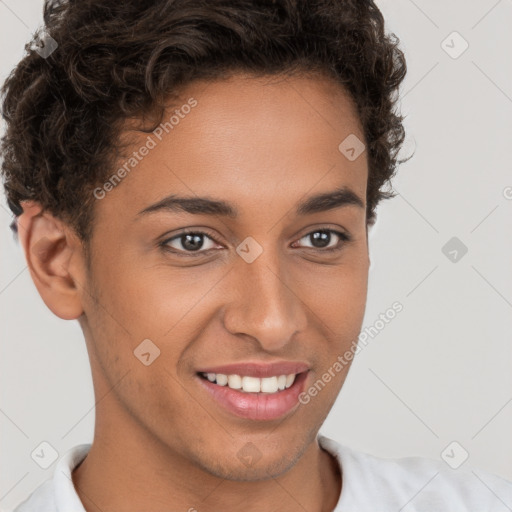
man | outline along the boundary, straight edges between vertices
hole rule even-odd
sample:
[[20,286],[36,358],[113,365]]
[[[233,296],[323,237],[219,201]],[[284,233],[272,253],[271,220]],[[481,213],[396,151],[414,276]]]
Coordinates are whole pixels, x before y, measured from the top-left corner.
[[79,321],[88,347],[96,400],[94,443],[77,446],[60,460],[53,476],[15,510],[26,511],[257,511],[476,510],[505,510],[512,505],[512,483],[486,474],[491,490],[478,486],[471,473],[452,471],[439,461],[418,458],[387,460],[364,454],[318,434],[351,367],[338,361],[358,337],[365,311],[369,262],[368,234],[379,200],[390,196],[381,190],[394,171],[404,132],[392,98],[406,73],[405,60],[395,41],[384,33],[382,16],[372,1],[203,1],[111,2],[100,0],[45,5],[45,42],[24,58],[4,85],[4,116],[8,128],[3,143],[5,188],[33,281],[48,308],[60,318]]

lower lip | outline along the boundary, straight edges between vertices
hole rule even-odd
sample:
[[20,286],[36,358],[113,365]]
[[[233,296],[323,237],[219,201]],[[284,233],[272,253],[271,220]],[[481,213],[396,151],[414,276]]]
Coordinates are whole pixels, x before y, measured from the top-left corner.
[[227,386],[219,386],[198,375],[197,377],[205,388],[220,406],[238,417],[254,420],[272,420],[277,419],[289,413],[299,405],[298,397],[303,390],[305,382],[308,372],[302,372],[296,376],[294,383],[287,389],[273,393],[247,393],[232,389]]

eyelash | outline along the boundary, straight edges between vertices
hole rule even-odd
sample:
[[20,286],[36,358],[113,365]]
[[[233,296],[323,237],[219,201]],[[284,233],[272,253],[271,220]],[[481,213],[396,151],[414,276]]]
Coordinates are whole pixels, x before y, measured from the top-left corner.
[[[206,231],[185,230],[177,235],[164,240],[158,244],[164,251],[175,254],[180,257],[195,257],[199,255],[203,255],[208,252],[215,249],[192,251],[177,250],[166,245],[171,241],[178,240],[185,235],[190,234],[201,235],[206,236],[216,243],[220,245],[214,237],[213,235]],[[307,248],[319,253],[329,253],[338,252],[342,250],[345,244],[352,240],[351,236],[343,232],[328,228],[321,228],[312,231],[302,236],[299,240],[300,240],[318,232],[324,232],[337,235],[340,239],[340,241],[337,246],[325,249],[319,248]]]

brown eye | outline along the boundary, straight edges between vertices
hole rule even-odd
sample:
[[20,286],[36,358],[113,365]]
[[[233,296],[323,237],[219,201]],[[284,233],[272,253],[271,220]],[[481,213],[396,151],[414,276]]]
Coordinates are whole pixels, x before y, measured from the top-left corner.
[[210,234],[200,231],[186,231],[165,240],[159,244],[162,248],[177,255],[192,256],[203,254],[211,250],[216,248],[216,242]]
[[312,249],[322,252],[328,252],[340,250],[344,244],[350,240],[350,237],[344,233],[330,229],[319,229],[309,233],[301,238],[300,240],[308,240],[311,244]]

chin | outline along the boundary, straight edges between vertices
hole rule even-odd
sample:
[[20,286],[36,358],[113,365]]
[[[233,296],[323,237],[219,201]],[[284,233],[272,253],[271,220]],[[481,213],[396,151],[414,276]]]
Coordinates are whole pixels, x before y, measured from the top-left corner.
[[294,466],[299,456],[292,457],[288,456],[275,455],[267,457],[262,457],[252,462],[244,462],[235,457],[236,462],[231,458],[220,461],[219,460],[211,461],[211,464],[206,464],[202,460],[202,469],[219,478],[234,481],[254,481],[267,480],[271,478],[276,478],[284,474]]
[[217,451],[218,443],[213,452],[210,451],[206,459],[204,451],[202,460],[195,459],[203,470],[219,478],[235,481],[256,481],[279,477],[288,471],[296,464],[315,438],[316,431],[308,432],[300,432],[296,430],[294,436],[283,439],[283,435],[263,433],[256,435],[245,435],[238,438],[234,435],[227,448],[218,453]]

